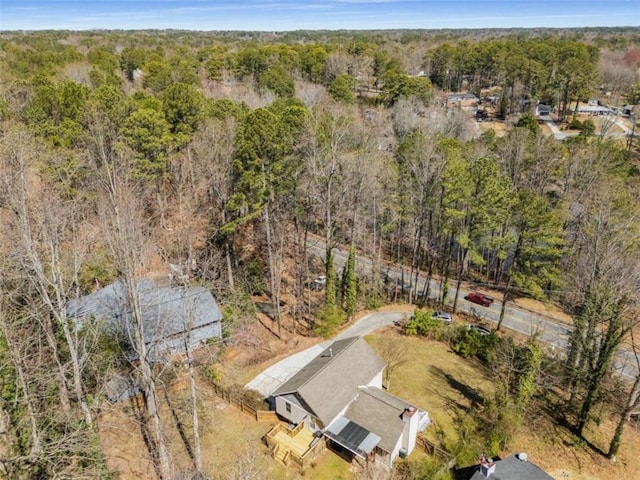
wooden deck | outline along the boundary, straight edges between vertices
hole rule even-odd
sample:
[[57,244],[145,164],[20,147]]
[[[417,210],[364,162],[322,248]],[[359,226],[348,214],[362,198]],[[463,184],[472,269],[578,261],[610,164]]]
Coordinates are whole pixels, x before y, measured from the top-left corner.
[[271,451],[273,457],[285,465],[296,465],[301,468],[305,468],[325,447],[324,439],[314,437],[314,435],[304,427],[304,423],[301,423],[292,430],[285,423],[278,423],[271,431],[266,434],[264,439]]
[[286,432],[280,431],[276,433],[274,439],[279,445],[281,449],[290,451],[300,456],[307,452],[311,443],[314,438],[312,433],[306,429],[302,429],[294,436],[289,436]]

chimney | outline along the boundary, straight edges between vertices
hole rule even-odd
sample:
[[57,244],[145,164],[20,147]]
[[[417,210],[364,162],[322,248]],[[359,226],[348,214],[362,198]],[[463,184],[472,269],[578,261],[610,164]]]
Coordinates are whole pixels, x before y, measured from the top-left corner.
[[496,462],[493,462],[491,458],[487,458],[483,452],[480,459],[480,471],[483,477],[488,479],[491,475],[495,473],[496,466]]
[[411,453],[415,447],[418,430],[420,416],[419,416],[417,407],[412,406],[407,406],[400,417],[405,424],[402,443],[402,447],[406,449],[408,455]]
[[332,349],[330,346],[329,351],[329,357],[332,357],[333,355]]

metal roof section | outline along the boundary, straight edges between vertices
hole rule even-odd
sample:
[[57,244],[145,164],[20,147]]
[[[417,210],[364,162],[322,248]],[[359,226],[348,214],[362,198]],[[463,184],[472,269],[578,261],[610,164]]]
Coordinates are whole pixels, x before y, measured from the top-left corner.
[[325,436],[361,458],[366,458],[381,440],[379,436],[371,432],[343,416],[338,416],[324,432]]
[[[221,336],[220,322],[222,318],[220,310],[210,291],[202,287],[159,287],[151,280],[141,280],[136,283],[136,291],[142,314],[145,343],[155,348],[157,354],[169,350],[184,350],[185,344],[193,346],[210,338]],[[124,285],[118,281],[92,294],[67,302],[67,316],[75,322],[76,328],[82,328],[84,322],[91,318],[102,321],[121,329],[128,335],[132,335],[131,310]]]

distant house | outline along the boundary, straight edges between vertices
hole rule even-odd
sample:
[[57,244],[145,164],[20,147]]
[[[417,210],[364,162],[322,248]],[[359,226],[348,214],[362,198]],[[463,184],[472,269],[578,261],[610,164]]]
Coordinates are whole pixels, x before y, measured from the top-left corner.
[[536,465],[530,462],[526,453],[510,454],[506,459],[493,459],[482,456],[478,465],[457,470],[454,474],[455,480],[555,480],[553,478]]
[[391,465],[399,455],[409,454],[415,447],[417,433],[430,423],[428,414],[382,390],[382,375],[386,364],[361,337],[353,337],[334,342],[273,393],[276,412],[292,424],[304,423],[307,429],[326,438],[332,448],[342,453],[369,461],[376,460]]
[[447,95],[446,100],[446,106],[449,107],[458,106],[463,108],[476,106],[479,102],[479,98],[472,93],[466,92],[468,93],[456,93]]
[[546,117],[550,116],[553,110],[552,106],[541,104],[537,104],[535,108],[535,109],[534,113],[536,117]]
[[579,104],[575,110],[575,113],[579,115],[602,116],[611,115],[615,114],[614,110],[608,107],[601,105],[596,101],[592,101],[587,104]]
[[[168,354],[184,352],[185,347],[192,347],[212,338],[220,338],[222,334],[221,327],[222,314],[210,291],[202,287],[160,287],[150,280],[140,280],[137,284],[137,290],[145,332],[145,340],[150,356],[160,358]],[[123,284],[118,281],[92,294],[68,302],[67,315],[79,329],[90,318],[105,322],[110,325],[119,329],[126,335],[132,336],[131,310]]]

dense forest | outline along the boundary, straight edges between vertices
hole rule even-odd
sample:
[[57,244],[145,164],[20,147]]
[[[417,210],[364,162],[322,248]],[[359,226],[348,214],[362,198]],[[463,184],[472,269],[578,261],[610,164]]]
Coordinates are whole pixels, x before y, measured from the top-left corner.
[[[138,279],[166,275],[167,264],[177,265],[214,294],[223,311],[227,339],[255,316],[254,298],[268,298],[271,331],[278,337],[328,334],[352,317],[355,311],[402,299],[423,306],[431,296],[428,288],[416,289],[420,272],[441,282],[442,303],[448,291],[456,290],[455,313],[461,282],[471,281],[501,293],[502,312],[515,297],[528,297],[558,304],[575,319],[568,352],[544,381],[566,386],[560,416],[581,438],[597,407],[607,404],[620,423],[606,455],[616,456],[628,416],[637,407],[640,383],[619,385],[612,402],[616,350],[632,341],[639,318],[640,257],[639,142],[633,134],[620,138],[606,135],[606,118],[561,143],[545,132],[532,114],[537,102],[553,107],[559,121],[572,122],[578,104],[596,98],[612,107],[640,104],[640,30],[613,29],[329,32],[189,32],[183,31],[5,32],[0,35],[0,336],[0,412],[5,431],[0,438],[0,473],[7,478],[111,478],[96,430],[105,384],[114,372],[130,371],[139,381],[143,402],[139,420],[159,479],[174,478],[158,406],[161,374],[146,354],[142,321],[136,313]],[[77,328],[67,319],[67,303],[120,279],[131,303],[135,335],[126,339],[97,320]],[[491,97],[504,131],[479,130],[471,114],[446,103],[447,92],[472,92],[480,98]],[[515,407],[532,395],[521,386],[535,381],[526,367],[514,382]],[[342,273],[334,264],[332,249],[339,245],[351,255]],[[384,264],[402,265],[401,289],[385,276]],[[372,274],[360,275],[354,269],[356,255],[373,259]],[[309,295],[309,282],[321,274],[327,278],[321,297]],[[308,239],[321,239],[327,250],[322,259],[309,253]],[[637,108],[630,119],[635,134]]]

